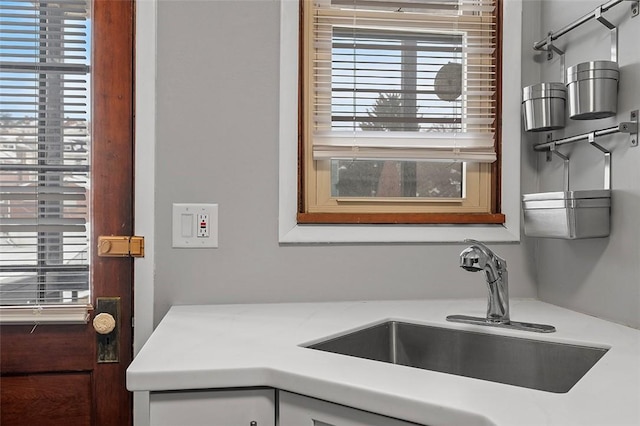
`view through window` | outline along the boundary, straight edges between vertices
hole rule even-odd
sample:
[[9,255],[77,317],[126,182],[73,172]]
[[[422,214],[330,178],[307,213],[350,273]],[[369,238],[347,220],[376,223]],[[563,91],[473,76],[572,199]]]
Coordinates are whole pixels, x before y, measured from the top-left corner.
[[21,0],[7,0],[0,3],[0,84],[2,91],[0,107],[0,302],[2,306],[29,305],[89,304],[89,238],[90,96],[89,83],[90,55],[90,2],[85,0],[57,0],[53,2]]
[[[337,27],[333,29],[332,52],[332,130],[395,132],[458,132],[462,125],[462,36],[446,34]],[[462,197],[464,164],[460,162],[439,162],[375,160],[332,160],[332,197]]]

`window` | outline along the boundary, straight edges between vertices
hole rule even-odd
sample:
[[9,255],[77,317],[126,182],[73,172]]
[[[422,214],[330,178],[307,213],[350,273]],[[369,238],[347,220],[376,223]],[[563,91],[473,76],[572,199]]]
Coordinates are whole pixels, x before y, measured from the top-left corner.
[[497,128],[498,94],[497,6],[493,0],[460,1],[340,0],[302,1],[302,41],[300,122],[301,126],[299,223],[502,223],[505,217],[499,212],[498,158],[500,153]]
[[0,36],[3,44],[0,50],[0,84],[2,91],[0,112],[0,306],[86,306],[90,303],[88,210],[90,133],[89,102],[89,45],[90,23],[89,2],[85,0],[59,0],[53,3],[21,0],[7,0],[0,7]]

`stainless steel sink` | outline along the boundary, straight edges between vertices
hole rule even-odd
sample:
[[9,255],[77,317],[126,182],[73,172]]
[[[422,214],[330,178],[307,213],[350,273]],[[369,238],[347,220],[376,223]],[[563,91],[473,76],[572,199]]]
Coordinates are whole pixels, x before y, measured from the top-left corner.
[[309,348],[334,353],[462,376],[556,393],[567,393],[609,349],[557,343],[406,323],[390,321],[310,345]]

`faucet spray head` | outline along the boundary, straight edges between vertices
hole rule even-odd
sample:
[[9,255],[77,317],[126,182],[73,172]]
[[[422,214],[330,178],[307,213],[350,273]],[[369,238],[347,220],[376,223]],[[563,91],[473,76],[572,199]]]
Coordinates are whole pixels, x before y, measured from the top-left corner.
[[468,271],[473,272],[484,271],[488,282],[492,283],[496,281],[506,268],[506,262],[498,256],[482,242],[470,239],[465,239],[464,241],[472,244],[460,253],[460,267]]
[[[464,250],[460,255],[460,267],[468,271],[473,272],[483,271],[486,264],[486,257],[473,246],[471,246]],[[484,261],[481,261],[483,257],[484,257]]]

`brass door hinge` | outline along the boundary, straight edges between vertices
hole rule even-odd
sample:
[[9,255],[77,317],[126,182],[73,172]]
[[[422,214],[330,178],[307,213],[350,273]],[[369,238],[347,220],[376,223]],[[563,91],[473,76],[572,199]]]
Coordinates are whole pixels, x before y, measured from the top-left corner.
[[138,236],[98,236],[98,256],[103,257],[144,257],[144,237]]

